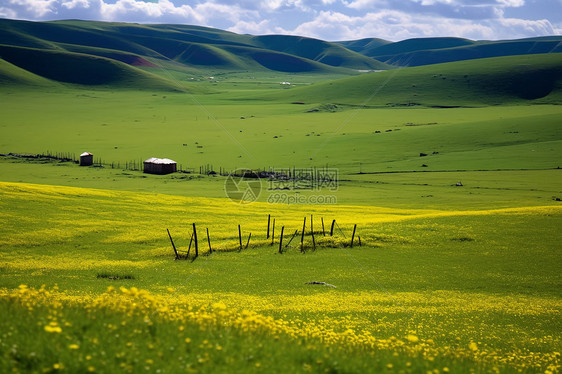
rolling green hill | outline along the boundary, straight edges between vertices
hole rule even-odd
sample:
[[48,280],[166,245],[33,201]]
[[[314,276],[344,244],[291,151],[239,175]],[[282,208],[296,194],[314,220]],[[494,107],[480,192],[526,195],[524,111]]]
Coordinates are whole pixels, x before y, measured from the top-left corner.
[[44,78],[36,75],[24,69],[18,67],[4,60],[0,59],[0,85],[3,86],[50,86],[55,84],[55,83]]
[[[253,37],[205,27],[177,25],[146,25],[83,21],[74,20],[70,21],[38,22],[5,20],[0,20],[0,45],[31,48],[47,51],[64,51],[106,58],[147,69],[171,62],[175,63],[174,67],[182,71],[245,71],[249,70],[258,71],[336,73],[348,75],[357,74],[357,70],[378,70],[391,68],[390,66],[345,48],[338,44],[326,42],[314,39],[289,36],[273,36]],[[42,75],[56,80],[61,78],[57,72],[42,71]],[[81,83],[85,79],[62,77],[63,82]],[[94,78],[95,82],[101,78]]]
[[[206,27],[183,25],[148,25],[74,20],[47,22],[34,22],[0,19],[0,56],[8,64],[2,64],[2,81],[11,83],[35,84],[38,76],[57,82],[91,86],[138,87],[169,90],[185,86],[181,81],[233,72],[247,72],[287,74],[312,73],[326,77],[356,75],[361,71],[381,70],[501,56],[554,53],[562,51],[561,37],[545,37],[508,41],[474,41],[458,38],[431,38],[411,39],[394,43],[381,39],[371,38],[333,43],[311,38],[282,35],[250,36]],[[388,102],[400,105],[414,105],[433,96],[432,105],[453,105],[464,92],[470,92],[469,96],[495,97],[497,93],[522,99],[535,99],[548,95],[553,89],[549,83],[544,83],[534,75],[523,74],[517,82],[525,82],[529,78],[537,89],[527,89],[524,83],[516,83],[512,78],[526,69],[491,77],[493,91],[479,95],[485,85],[479,79],[490,79],[484,74],[467,77],[469,73],[440,71],[441,66],[430,71],[388,73],[379,77],[392,77],[393,82]],[[461,69],[484,71],[477,61],[476,65],[459,65]],[[358,86],[348,90],[353,94],[362,90],[364,78],[357,78]],[[441,79],[419,80],[418,74],[437,75]],[[514,60],[508,64],[520,64]],[[438,101],[446,104],[434,104]]]
[[556,36],[514,40],[492,41],[475,41],[459,38],[420,38],[410,39],[394,43],[382,43],[375,40],[374,44],[366,43],[366,40],[362,40],[340,43],[362,54],[395,66],[417,66],[474,59],[519,55],[562,52],[562,37]]
[[385,44],[378,46],[370,46],[360,52],[365,55],[376,58],[381,56],[390,55],[395,55],[422,50],[432,50],[470,45],[475,43],[467,39],[448,37],[436,37],[434,38],[419,38],[409,39],[394,43]]
[[436,50],[423,50],[393,55],[384,55],[375,57],[390,64],[402,66],[417,66],[456,61],[494,57],[519,55],[549,53],[558,53],[562,52],[562,44],[558,41],[531,41],[523,40],[521,41],[511,41],[491,43],[479,43],[462,47],[440,49]]
[[[177,90],[181,88],[171,82],[149,73],[113,59],[63,51],[43,50],[31,48],[4,46],[0,45],[0,58],[6,62],[18,67],[19,76],[24,78],[23,83],[35,83],[39,81],[31,74],[58,82],[92,86],[111,85],[126,88],[168,90]],[[9,78],[9,73],[15,69],[3,69],[7,81]],[[21,70],[26,71],[25,76]]]
[[471,106],[491,105],[505,103],[541,99],[546,102],[559,102],[561,97],[562,81],[562,53],[501,57],[448,63],[401,69],[352,77],[330,82],[326,82],[285,92],[276,96],[284,95],[285,100],[308,103],[331,103],[374,106],[415,106],[420,105],[438,107]]
[[336,42],[339,44],[351,50],[368,56],[369,55],[367,51],[374,49],[387,44],[392,44],[393,42],[386,40],[378,38],[366,38],[362,39],[349,41],[342,41]]
[[340,45],[315,39],[295,36],[276,35],[254,36],[253,41],[259,46],[273,50],[287,53],[302,57],[332,66],[341,67],[346,67],[354,69],[385,70],[390,67],[373,59],[364,56],[358,53],[351,51]]

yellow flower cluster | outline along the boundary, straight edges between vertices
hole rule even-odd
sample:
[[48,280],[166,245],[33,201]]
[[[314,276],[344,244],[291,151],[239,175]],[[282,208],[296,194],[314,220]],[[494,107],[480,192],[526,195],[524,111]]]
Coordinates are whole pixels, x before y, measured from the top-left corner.
[[[532,368],[543,368],[553,373],[559,372],[561,366],[560,352],[535,352],[521,348],[513,351],[508,351],[490,348],[476,340],[471,340],[453,345],[439,345],[431,338],[424,338],[424,328],[420,325],[420,331],[407,330],[403,336],[382,337],[373,335],[369,330],[364,328],[369,325],[351,316],[341,317],[326,317],[311,322],[298,319],[289,320],[267,316],[256,311],[245,310],[239,311],[228,306],[234,299],[241,300],[242,296],[232,297],[225,302],[203,302],[198,297],[174,295],[173,290],[167,295],[158,295],[132,287],[108,288],[106,292],[98,296],[72,296],[63,292],[49,291],[44,288],[36,289],[21,286],[15,290],[0,289],[0,300],[7,299],[25,306],[30,309],[41,306],[56,310],[66,305],[78,305],[93,316],[101,313],[114,312],[123,315],[123,323],[127,322],[127,317],[140,316],[148,326],[164,321],[174,321],[180,324],[180,332],[185,324],[197,324],[202,330],[213,329],[219,327],[230,327],[247,334],[265,334],[272,337],[287,336],[299,341],[318,342],[328,345],[336,345],[341,349],[370,352],[384,350],[432,361],[439,357],[454,360],[467,360],[489,367],[507,367],[518,370],[526,370]],[[63,331],[60,322],[52,321],[44,326],[45,332],[57,334]],[[250,298],[246,304],[250,307],[258,304]],[[67,349],[74,350],[79,346],[75,344],[70,344]],[[558,338],[550,337],[549,342],[555,345]],[[531,313],[539,313],[536,305]],[[209,343],[214,349],[221,350],[220,346],[215,346]],[[541,312],[549,313],[548,308],[555,305],[551,305]],[[191,343],[190,339],[186,337],[186,344]],[[354,306],[350,304],[350,309],[353,313]],[[108,325],[109,330],[117,327]],[[523,306],[517,311],[523,313]]]

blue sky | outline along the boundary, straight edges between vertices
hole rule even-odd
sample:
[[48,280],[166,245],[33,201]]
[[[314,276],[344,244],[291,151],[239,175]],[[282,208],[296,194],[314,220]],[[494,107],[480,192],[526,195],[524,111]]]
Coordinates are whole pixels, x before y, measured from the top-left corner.
[[454,36],[480,40],[510,39],[537,36],[562,34],[562,0],[269,0],[261,1],[239,0],[60,0],[0,0],[0,18],[36,20],[81,19],[124,22],[189,24],[213,27],[247,34],[288,34],[312,37],[333,41],[375,37],[395,41],[416,37]]

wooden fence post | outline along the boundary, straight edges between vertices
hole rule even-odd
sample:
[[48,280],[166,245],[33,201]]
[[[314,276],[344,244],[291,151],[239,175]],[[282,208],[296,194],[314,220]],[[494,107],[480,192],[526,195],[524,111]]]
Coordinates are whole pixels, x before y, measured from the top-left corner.
[[210,229],[206,228],[208,243],[209,248],[209,252],[212,253],[211,243],[210,241],[209,230]]
[[190,250],[192,245],[193,239],[193,234],[192,232],[189,245],[188,250],[186,256],[186,260],[189,256]]
[[325,231],[325,229],[323,217],[321,217],[322,230],[323,236],[326,236]]
[[167,231],[167,232],[172,245],[173,249],[175,253],[175,260],[177,260],[179,259],[179,255],[176,248],[170,233],[168,228]]
[[346,238],[346,235],[345,234],[337,222],[336,221],[336,225],[337,227],[340,231],[343,237]]
[[316,248],[315,239],[314,232],[311,231],[312,240],[313,246],[313,250],[317,249]]
[[194,238],[195,252],[195,258],[199,257],[198,256],[198,242],[197,238],[196,227],[195,223],[193,223],[193,234]]
[[289,246],[293,239],[298,233],[298,230],[295,230],[295,232],[292,236],[288,243],[285,246],[285,248]]
[[282,251],[282,245],[284,229],[284,226],[282,226],[280,237],[279,248],[279,252],[280,254],[284,253]]
[[243,249],[242,248],[242,244],[241,229],[240,225],[238,225],[239,237],[239,250]]
[[334,228],[336,222],[335,218],[332,222],[330,232],[330,236],[333,236]]
[[266,239],[269,239],[270,233],[270,222],[271,216],[272,215],[268,214],[268,218],[267,231],[267,235]]
[[305,253],[304,252],[304,238],[306,222],[306,217],[304,217],[303,226],[301,237],[301,252]]
[[271,245],[275,244],[274,243],[275,231],[275,219],[273,219],[272,232],[272,240]]
[[245,245],[245,249],[247,249],[249,245],[250,240],[252,233],[250,232],[247,242],[246,247]]
[[353,243],[356,230],[357,224],[355,224],[354,227],[352,236],[350,245],[351,249],[353,247]]

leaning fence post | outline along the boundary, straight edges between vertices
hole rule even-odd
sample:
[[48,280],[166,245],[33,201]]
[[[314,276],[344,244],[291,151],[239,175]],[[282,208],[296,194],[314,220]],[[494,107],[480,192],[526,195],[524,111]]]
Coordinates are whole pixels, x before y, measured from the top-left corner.
[[334,228],[336,222],[335,218],[332,222],[330,232],[330,236],[333,236]]
[[353,247],[353,243],[356,230],[357,224],[355,224],[354,227],[352,236],[350,245],[351,249]]
[[210,241],[209,230],[210,229],[206,228],[208,243],[209,248],[209,252],[212,253],[211,243]]
[[282,245],[284,229],[284,226],[282,226],[280,237],[279,246],[279,252],[280,254],[284,253],[282,251]]
[[270,233],[270,222],[271,216],[272,215],[268,214],[268,218],[267,231],[267,235],[266,239],[269,239]]
[[196,227],[195,223],[193,223],[193,234],[194,238],[195,252],[195,258],[199,257],[198,256],[198,242],[197,238]]
[[306,217],[304,217],[303,226],[301,237],[301,252],[305,253],[304,252],[304,238],[306,222]]
[[193,240],[193,234],[192,232],[189,245],[188,250],[186,255],[186,259],[189,258],[189,255]]
[[295,232],[292,236],[288,243],[285,246],[286,249],[290,244],[295,236],[298,234],[298,230],[295,230]]
[[247,249],[249,245],[250,239],[252,234],[251,231],[248,237],[247,243],[245,247],[245,249]]
[[243,249],[242,248],[242,242],[241,229],[240,225],[238,225],[239,239],[239,250]]
[[337,227],[340,231],[343,237],[346,238],[346,235],[345,234],[337,222],[336,221],[336,225]]
[[178,260],[179,258],[179,256],[176,248],[170,233],[168,228],[167,231],[167,232],[171,242],[173,249],[175,253],[175,260]]
[[323,236],[326,236],[325,231],[325,229],[323,217],[321,217],[322,230]]

